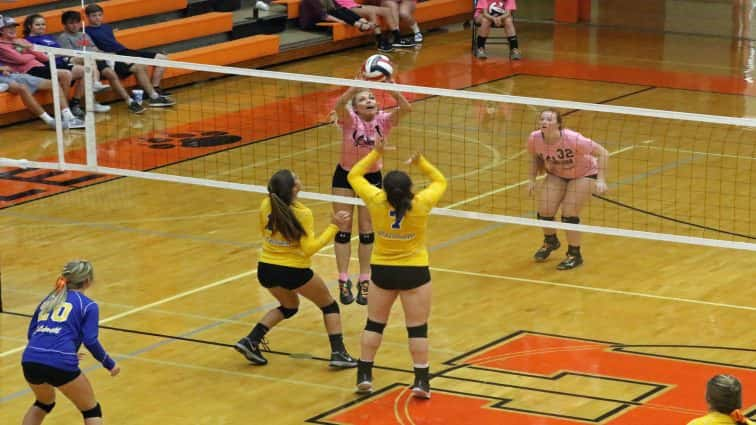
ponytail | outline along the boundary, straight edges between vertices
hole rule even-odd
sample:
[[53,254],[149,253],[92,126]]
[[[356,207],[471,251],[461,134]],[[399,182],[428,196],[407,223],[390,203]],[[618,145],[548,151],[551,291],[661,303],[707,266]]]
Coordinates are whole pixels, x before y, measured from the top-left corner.
[[412,184],[410,177],[405,172],[394,170],[386,174],[383,181],[383,186],[386,193],[388,202],[396,210],[396,220],[401,221],[407,211],[411,210],[412,206],[412,200],[415,195],[411,192]]
[[739,409],[735,409],[730,413],[730,417],[732,418],[736,425],[748,425],[748,421],[747,420],[743,414]]
[[83,287],[85,283],[93,279],[93,268],[90,262],[83,260],[77,260],[69,262],[65,265],[61,274],[56,281],[55,287],[44,299],[40,307],[39,317],[44,317],[57,308],[67,300],[67,294],[69,289],[79,289]]
[[297,241],[305,234],[305,230],[294,214],[290,207],[292,202],[293,194],[292,192],[295,184],[294,174],[289,170],[280,170],[271,177],[268,187],[271,208],[271,212],[267,226],[271,231],[280,233],[287,241]]

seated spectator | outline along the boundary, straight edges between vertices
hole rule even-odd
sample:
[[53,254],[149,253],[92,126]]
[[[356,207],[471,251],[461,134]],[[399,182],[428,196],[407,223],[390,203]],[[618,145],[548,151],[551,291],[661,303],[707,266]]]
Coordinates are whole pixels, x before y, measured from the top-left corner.
[[[11,17],[0,15],[0,59],[6,67],[7,72],[19,74],[28,74],[50,82],[48,87],[52,87],[51,81],[52,75],[49,67],[40,61],[47,62],[47,56],[41,52],[34,51],[32,44],[25,40],[16,38],[16,28],[19,24]],[[71,90],[71,72],[66,70],[57,70],[57,76],[61,91],[60,101],[64,120],[69,128],[76,128],[80,120],[72,113],[67,101],[67,97]]]
[[[349,9],[361,17],[364,18],[374,25],[374,32],[376,35],[378,50],[382,52],[392,52],[394,45],[401,45],[401,47],[411,47],[416,45],[408,39],[405,45],[402,42],[398,27],[398,22],[394,20],[390,10],[385,7],[358,4],[353,0],[332,0],[335,6]],[[393,42],[381,34],[381,28],[378,21],[379,16],[391,32]]]
[[740,410],[742,407],[742,390],[740,382],[734,376],[721,374],[713,377],[708,381],[706,388],[706,400],[709,407],[709,413],[688,423],[688,425],[754,425],[754,423],[746,418]]
[[492,27],[504,27],[506,32],[510,50],[510,60],[521,60],[522,54],[519,48],[519,43],[513,19],[513,14],[516,9],[516,0],[503,0],[505,12],[499,16],[494,16],[489,13],[489,6],[496,0],[477,0],[473,18],[475,25],[479,26],[476,44],[475,56],[480,59],[485,59],[488,57],[485,49],[488,36]]
[[[411,30],[413,33],[401,39],[403,40],[411,38],[415,44],[422,44],[424,40],[422,34],[414,16],[417,0],[365,0],[362,4],[386,7],[390,10],[395,22],[399,23],[400,31],[402,26]],[[411,43],[399,41],[399,43],[395,43],[393,47],[410,47]]]
[[[44,17],[38,14],[32,14],[25,19],[23,27],[23,33],[26,40],[34,44],[52,47],[61,47],[52,35],[46,34],[46,21]],[[79,58],[72,58],[60,56],[56,56],[56,65],[58,69],[71,71],[72,80],[81,80],[84,75],[83,61]],[[84,85],[81,81],[76,87],[70,103],[70,107],[75,116],[83,116],[83,112],[81,108],[81,99],[84,93]],[[95,71],[94,80],[95,92],[108,88],[99,82],[99,72]],[[93,112],[106,112],[110,111],[110,107],[95,102]]]
[[[48,114],[36,100],[33,95],[38,89],[49,90],[52,86],[51,81],[25,74],[13,73],[9,67],[0,64],[0,84],[6,84],[5,89],[0,91],[7,91],[10,93],[19,95],[26,108],[48,125],[50,128],[55,129],[55,121],[53,117]],[[84,122],[71,114],[70,109],[66,115],[65,111],[68,110],[68,105],[65,101],[65,97],[61,97],[61,107],[63,111],[64,118],[62,122],[64,128],[69,128],[73,129],[84,128]]]
[[[103,22],[103,8],[98,4],[90,4],[84,9],[89,23],[85,30],[100,50],[104,52],[125,56],[139,57],[143,58],[167,60],[167,56],[162,54],[144,50],[134,50],[128,49],[116,40],[111,26]],[[175,101],[165,94],[160,88],[160,84],[165,68],[161,67],[154,67],[152,78],[148,77],[147,67],[141,64],[116,62],[114,69],[120,78],[125,78],[133,74],[148,96],[147,105],[153,107],[165,107],[174,105]]]
[[[99,51],[90,37],[82,29],[82,20],[79,11],[66,11],[61,15],[61,20],[65,30],[58,36],[57,43],[64,48],[83,51],[87,50],[95,52]],[[123,87],[117,74],[107,61],[97,59],[96,64],[101,76],[105,78],[110,82],[110,86],[126,103],[129,111],[136,114],[140,114],[144,112],[145,108],[131,98]]]
[[349,9],[335,6],[332,0],[303,0],[300,4],[299,24],[301,28],[306,30],[315,29],[318,22],[335,22],[342,23],[353,26],[361,31],[366,32],[374,29],[375,26]]

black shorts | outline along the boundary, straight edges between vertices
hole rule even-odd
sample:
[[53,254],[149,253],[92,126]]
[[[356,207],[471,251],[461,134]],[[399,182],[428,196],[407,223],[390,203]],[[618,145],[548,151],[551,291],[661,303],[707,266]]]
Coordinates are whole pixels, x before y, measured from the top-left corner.
[[29,362],[23,362],[22,365],[24,376],[27,382],[34,385],[49,384],[55,387],[59,387],[72,381],[78,377],[81,373],[81,370],[71,371],[63,370],[39,363]]
[[315,273],[309,268],[296,268],[266,263],[262,262],[258,262],[258,279],[263,287],[267,288],[280,287],[285,289],[294,290],[302,286],[311,280]]
[[[568,178],[562,177],[554,174],[550,174],[560,179],[566,183],[567,183],[573,180],[577,180],[578,178]],[[578,177],[581,178],[588,178],[596,180],[597,178],[597,174],[593,174],[591,175],[584,176],[582,177]]]
[[51,71],[49,66],[38,66],[31,69],[27,71],[27,74],[40,78],[50,80],[52,79]]
[[101,72],[105,69],[110,67],[110,65],[106,62],[108,61],[101,60],[97,60],[96,63],[96,65],[99,71]]
[[[338,163],[333,176],[332,183],[332,188],[342,188],[347,189],[354,191],[347,179],[348,171],[343,168],[339,163]],[[368,181],[372,185],[379,188],[382,188],[382,176],[381,171],[377,171],[372,173],[368,173],[364,176]]]
[[[152,59],[156,57],[158,53],[150,51],[144,50],[137,50],[126,49],[113,53],[115,54],[124,56],[128,56]],[[131,67],[135,64],[133,63],[116,62],[114,69],[119,77],[124,78],[129,76],[132,74]]]
[[381,289],[390,290],[408,290],[416,288],[429,283],[431,279],[429,268],[428,266],[392,266],[371,264],[371,279],[373,283]]

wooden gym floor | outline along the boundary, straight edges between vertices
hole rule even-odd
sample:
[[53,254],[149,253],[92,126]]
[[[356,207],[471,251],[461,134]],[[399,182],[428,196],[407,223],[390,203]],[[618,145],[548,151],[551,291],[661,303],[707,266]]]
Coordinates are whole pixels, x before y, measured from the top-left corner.
[[[112,379],[88,357],[82,365],[93,383],[108,422],[128,424],[489,424],[680,424],[704,413],[703,384],[714,373],[732,373],[744,381],[744,411],[756,412],[755,253],[596,235],[584,235],[585,265],[568,273],[554,270],[562,252],[543,265],[531,262],[542,235],[535,228],[434,216],[429,237],[434,284],[433,314],[430,321],[433,398],[425,403],[410,399],[406,390],[412,378],[401,311],[394,310],[376,364],[377,393],[360,399],[353,394],[354,372],[327,369],[328,348],[319,310],[304,302],[298,314],[269,333],[272,352],[266,367],[253,367],[230,348],[274,302],[255,280],[259,194],[77,173],[47,174],[40,170],[5,170],[1,178],[0,230],[3,311],[0,322],[0,423],[18,423],[32,400],[18,366],[29,316],[67,259],[88,258],[95,264],[97,283],[90,295],[101,304],[101,341],[122,366],[122,375]],[[472,59],[468,31],[430,34],[421,50],[392,53],[402,83],[740,117],[754,115],[756,101],[749,73],[750,45],[720,38],[660,34],[523,24],[518,26],[526,59],[516,64],[506,60],[506,46],[490,46],[488,62]],[[178,107],[133,118],[119,105],[97,120],[100,164],[262,185],[273,170],[287,166],[300,173],[308,191],[327,193],[337,153],[338,132],[323,122],[338,90],[328,87],[229,78],[177,89]],[[710,229],[675,223],[594,199],[582,218],[590,224],[753,242],[722,230],[753,237],[756,132],[751,128],[699,125],[670,120],[611,119],[606,115],[567,110],[566,124],[605,144],[611,153],[609,197]],[[412,113],[395,131],[392,141],[399,149],[386,160],[392,168],[413,149],[423,149],[452,180],[442,207],[532,217],[534,208],[521,183],[528,173],[523,141],[535,127],[536,107],[480,104],[414,96]],[[56,151],[54,134],[35,122],[3,128],[3,157],[52,159]],[[276,67],[282,71],[352,77],[371,49],[363,48]],[[352,355],[359,355],[359,334],[365,320],[364,307],[342,306],[345,340]],[[335,260],[329,247],[314,257],[313,266],[335,291]],[[46,423],[77,423],[81,415],[62,399]],[[83,136],[68,132],[67,160],[82,159]],[[330,204],[310,201],[320,230],[327,220]]]

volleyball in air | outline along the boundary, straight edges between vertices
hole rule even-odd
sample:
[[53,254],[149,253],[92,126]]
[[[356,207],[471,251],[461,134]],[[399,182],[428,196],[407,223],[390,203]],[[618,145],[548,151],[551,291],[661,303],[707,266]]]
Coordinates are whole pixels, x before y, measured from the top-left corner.
[[390,78],[394,74],[395,67],[388,56],[380,54],[375,54],[367,58],[363,64],[362,71],[363,77],[368,80],[375,81],[383,81]]

